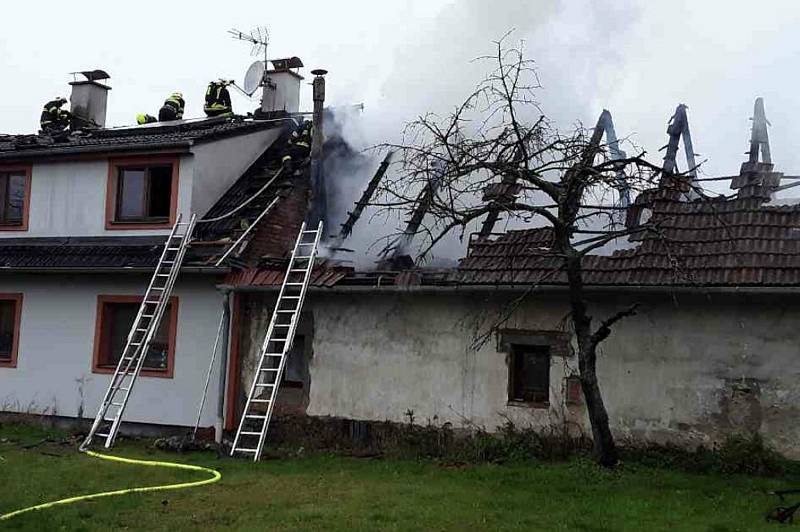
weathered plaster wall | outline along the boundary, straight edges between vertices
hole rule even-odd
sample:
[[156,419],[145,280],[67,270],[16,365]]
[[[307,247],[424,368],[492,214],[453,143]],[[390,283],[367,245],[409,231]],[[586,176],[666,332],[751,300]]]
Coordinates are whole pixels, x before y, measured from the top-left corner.
[[203,216],[219,198],[243,173],[280,135],[282,130],[278,128],[200,144],[192,148],[195,170],[191,196],[192,211],[199,216]]
[[[148,280],[138,275],[65,275],[55,274],[34,276],[5,274],[0,279],[0,292],[20,292],[24,295],[20,329],[18,364],[16,368],[0,368],[0,411],[13,412],[49,413],[64,416],[93,418],[112,375],[92,373],[92,361],[98,295],[141,294]],[[195,421],[221,310],[222,295],[215,290],[213,278],[187,275],[178,280],[174,293],[179,303],[174,378],[139,377],[125,414],[124,420],[147,423],[192,426]],[[201,425],[212,426],[216,420],[218,401],[216,387],[212,384]],[[216,367],[211,382],[218,382]]]
[[[729,434],[760,432],[768,443],[789,456],[800,457],[800,304],[792,300],[750,296],[637,296],[642,306],[638,315],[622,321],[602,347],[598,372],[616,437],[661,442],[714,445]],[[313,310],[314,330],[313,355],[309,362],[310,380],[308,414],[370,420],[408,421],[405,413],[412,409],[416,421],[483,426],[491,430],[510,419],[519,424],[539,426],[574,421],[589,432],[582,405],[564,405],[566,377],[578,367],[574,356],[552,358],[550,374],[550,409],[538,409],[507,404],[508,369],[505,351],[500,351],[495,337],[477,349],[472,346],[476,331],[503,306],[503,299],[488,295],[356,294],[322,294],[313,292],[305,308]],[[567,311],[563,299],[552,296],[532,296],[504,327],[531,330],[561,330]],[[610,294],[592,302],[596,318],[605,318],[634,301]],[[271,296],[250,294],[250,298],[259,298],[268,306]]]

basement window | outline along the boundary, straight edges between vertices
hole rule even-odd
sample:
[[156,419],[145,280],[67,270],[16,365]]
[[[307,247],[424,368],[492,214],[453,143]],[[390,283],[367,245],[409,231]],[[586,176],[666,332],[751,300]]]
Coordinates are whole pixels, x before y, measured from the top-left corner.
[[[96,331],[94,371],[102,373],[114,371],[126,345],[127,338],[139,309],[141,298],[134,296],[100,296],[98,303],[98,321]],[[173,297],[165,309],[160,325],[149,345],[142,368],[142,375],[172,377],[176,335],[177,313],[177,298]]]
[[113,194],[113,203],[109,219],[112,226],[127,224],[141,228],[145,224],[160,226],[169,226],[174,215],[177,188],[176,173],[177,161],[166,161],[149,163],[112,163],[112,180],[110,184]]
[[514,345],[511,354],[509,389],[509,402],[530,404],[534,406],[548,407],[549,403],[550,377],[550,361],[551,355],[549,346],[524,345]]
[[29,170],[21,168],[12,170],[0,170],[0,229],[13,230],[26,230],[29,192]]
[[16,367],[22,302],[22,294],[0,294],[0,367]]

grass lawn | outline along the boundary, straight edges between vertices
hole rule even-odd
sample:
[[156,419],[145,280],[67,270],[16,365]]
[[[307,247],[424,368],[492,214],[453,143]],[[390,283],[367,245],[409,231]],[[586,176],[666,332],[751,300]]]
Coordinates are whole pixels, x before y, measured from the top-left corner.
[[[143,442],[122,442],[114,451],[121,456],[183,462],[215,468],[224,475],[220,483],[185,490],[120,496],[43,510],[0,522],[0,530],[357,530],[503,530],[654,531],[665,530],[728,531],[791,530],[796,527],[764,523],[763,514],[773,501],[764,491],[793,485],[786,480],[698,475],[628,464],[609,474],[583,460],[554,464],[535,463],[449,467],[432,463],[383,459],[360,459],[320,455],[278,460],[265,460],[258,464],[242,460],[220,459],[213,453],[201,452],[178,455],[149,449]],[[52,432],[26,427],[0,425],[0,514],[50,500],[99,491],[204,478],[202,474],[113,463],[81,455],[73,446],[48,443],[30,447]]]

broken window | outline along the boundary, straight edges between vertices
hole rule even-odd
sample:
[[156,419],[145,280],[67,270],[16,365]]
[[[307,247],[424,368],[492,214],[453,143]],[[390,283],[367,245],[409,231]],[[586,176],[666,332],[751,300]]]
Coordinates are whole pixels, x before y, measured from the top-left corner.
[[512,347],[511,355],[509,394],[509,401],[531,403],[545,405],[549,404],[550,372],[550,346],[521,345]]
[[162,164],[158,165],[117,166],[116,205],[116,215],[113,221],[122,222],[139,222],[164,223],[169,221],[172,203],[173,164]]
[[[127,301],[116,301],[111,297],[102,298],[99,305],[100,319],[96,367],[103,369],[110,369],[116,367],[127,342],[127,338],[139,309],[140,301],[128,301],[132,298],[122,297]],[[176,314],[173,310],[174,306],[172,301],[166,307],[160,324],[150,343],[143,364],[143,370],[164,373],[171,373],[174,355]]]
[[283,385],[290,387],[302,388],[306,371],[305,356],[305,337],[296,333],[292,347],[288,354],[283,374]]
[[0,225],[7,226],[22,226],[24,223],[26,195],[28,176],[26,170],[16,170],[14,171],[0,172]]
[[18,341],[21,306],[21,295],[7,295],[5,296],[0,296],[0,366],[15,366]]

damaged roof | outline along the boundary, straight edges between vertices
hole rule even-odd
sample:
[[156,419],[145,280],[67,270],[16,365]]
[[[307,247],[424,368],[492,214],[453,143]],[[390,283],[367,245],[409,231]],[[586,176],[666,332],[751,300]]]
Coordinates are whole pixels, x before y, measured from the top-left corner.
[[[609,256],[587,255],[583,261],[584,281],[587,285],[644,286],[787,286],[800,284],[800,205],[770,205],[757,198],[722,199],[682,202],[660,197],[646,206],[653,211],[649,222],[658,228],[659,234],[644,233],[638,244],[628,249],[618,250]],[[469,285],[524,284],[562,285],[567,283],[565,272],[560,270],[561,260],[547,255],[553,236],[547,227],[527,230],[511,231],[495,239],[480,239],[472,242],[467,257],[461,260],[451,277],[456,283]]]
[[54,156],[104,152],[121,152],[135,150],[174,149],[187,149],[196,143],[283,126],[286,122],[221,118],[211,118],[202,120],[165,122],[133,127],[87,130],[71,134],[59,140],[45,135],[0,135],[0,160],[17,159],[28,159]]

